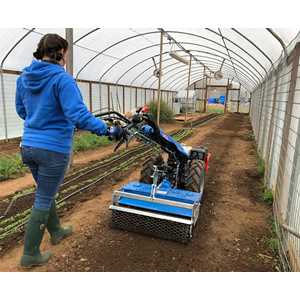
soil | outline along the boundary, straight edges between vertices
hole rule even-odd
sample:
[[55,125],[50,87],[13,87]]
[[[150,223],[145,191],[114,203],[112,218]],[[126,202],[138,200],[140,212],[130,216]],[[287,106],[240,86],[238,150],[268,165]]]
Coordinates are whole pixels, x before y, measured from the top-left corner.
[[[245,139],[251,129],[248,116],[239,114],[228,114],[212,121],[194,131],[194,135],[184,142],[192,146],[206,145],[212,154],[212,158],[205,188],[204,200],[199,222],[195,230],[193,240],[187,245],[181,244],[123,231],[110,229],[110,212],[108,208],[113,190],[128,182],[139,178],[139,167],[125,174],[120,174],[118,181],[108,183],[99,190],[95,198],[93,192],[85,194],[85,198],[91,200],[77,203],[74,208],[63,217],[63,223],[72,223],[74,227],[74,234],[57,246],[50,246],[47,236],[44,240],[41,249],[50,249],[54,254],[50,262],[45,266],[33,269],[33,271],[275,271],[278,263],[277,259],[268,247],[266,240],[272,236],[269,221],[272,215],[271,208],[261,201],[262,184],[257,171],[257,165],[253,141]],[[22,249],[22,241],[19,246],[7,252],[0,260],[0,271],[20,271],[18,264]]]

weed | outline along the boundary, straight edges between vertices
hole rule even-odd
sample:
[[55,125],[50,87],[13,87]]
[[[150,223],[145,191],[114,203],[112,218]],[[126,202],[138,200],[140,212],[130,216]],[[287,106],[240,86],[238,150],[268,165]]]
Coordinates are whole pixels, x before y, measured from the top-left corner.
[[277,254],[279,249],[279,242],[278,238],[274,237],[273,237],[267,240],[267,242],[268,247],[269,247],[274,254]]
[[[160,108],[160,121],[164,122],[171,121],[174,119],[174,115],[172,110],[165,101],[161,101]],[[157,117],[157,101],[152,101],[151,103],[150,101],[149,107],[150,111],[153,116],[153,117],[156,121]]]
[[6,180],[11,178],[15,178],[19,175],[23,175],[27,170],[27,168],[23,163],[20,155],[18,154],[14,154],[16,155],[10,155],[0,156],[0,181]]
[[265,164],[263,159],[259,157],[258,158],[258,174],[262,177],[264,176],[265,170]]
[[110,145],[111,141],[106,136],[102,136],[100,137],[94,134],[90,133],[82,133],[84,134],[76,135],[74,139],[73,150],[75,152],[83,151],[93,149],[95,149],[102,146]]
[[264,202],[269,205],[272,205],[273,203],[273,194],[271,190],[267,188],[265,188],[263,193],[263,197],[262,197]]
[[255,139],[254,133],[253,132],[249,132],[246,137],[247,140],[250,141],[254,141]]

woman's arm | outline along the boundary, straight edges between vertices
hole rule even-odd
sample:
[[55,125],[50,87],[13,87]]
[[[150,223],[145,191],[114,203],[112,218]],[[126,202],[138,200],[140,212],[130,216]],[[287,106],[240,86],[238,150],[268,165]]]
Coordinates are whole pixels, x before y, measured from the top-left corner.
[[66,117],[78,128],[90,131],[99,135],[105,135],[107,132],[107,126],[104,121],[93,116],[93,114],[89,112],[86,106],[83,101],[80,91],[74,79],[68,74],[64,74],[62,78],[58,81],[58,90],[59,100],[63,111]]
[[27,115],[26,112],[25,107],[23,103],[22,89],[21,84],[21,75],[17,80],[17,84],[15,100],[15,105],[17,113],[21,119],[25,120]]

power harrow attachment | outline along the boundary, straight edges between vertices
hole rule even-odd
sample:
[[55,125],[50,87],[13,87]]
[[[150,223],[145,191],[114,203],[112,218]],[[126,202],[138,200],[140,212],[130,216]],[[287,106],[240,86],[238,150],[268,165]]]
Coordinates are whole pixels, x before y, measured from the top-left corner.
[[111,224],[113,228],[136,232],[161,238],[186,243],[192,238],[193,231],[198,219],[204,188],[205,177],[208,167],[210,155],[205,147],[194,148],[183,145],[164,133],[156,124],[145,110],[141,107],[130,120],[117,112],[109,112],[96,115],[122,129],[122,137],[115,150],[125,143],[127,144],[134,137],[150,146],[163,150],[158,155],[154,154],[143,163],[139,182],[131,182],[125,185],[119,190],[113,192],[112,203],[109,208],[112,212]]

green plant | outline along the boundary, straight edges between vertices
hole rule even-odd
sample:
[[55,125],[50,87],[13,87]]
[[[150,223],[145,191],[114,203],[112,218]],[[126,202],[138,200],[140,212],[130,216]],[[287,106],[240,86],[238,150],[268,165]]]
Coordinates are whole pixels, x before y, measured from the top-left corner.
[[100,137],[94,134],[90,133],[83,133],[79,135],[76,135],[74,139],[73,148],[74,152],[84,151],[86,150],[98,148],[98,147],[103,146],[110,145],[111,141],[106,136],[102,136]]
[[265,170],[265,164],[263,159],[259,157],[258,158],[258,174],[262,177],[264,176]]
[[255,139],[254,133],[253,132],[249,132],[246,137],[248,141],[254,141]]
[[224,112],[224,108],[216,107],[208,105],[207,108],[207,112],[210,113],[214,113],[223,114]]
[[0,181],[6,180],[11,178],[15,178],[20,175],[22,175],[27,171],[27,167],[23,164],[22,160],[19,154],[13,154],[15,155],[10,155],[0,156]]
[[274,237],[273,237],[267,240],[267,242],[268,247],[269,247],[274,254],[277,254],[279,249],[279,242],[278,238]]
[[[174,115],[172,110],[165,101],[162,100],[160,104],[160,121],[165,122],[171,121],[174,119]],[[153,101],[149,103],[150,114],[151,113],[156,121],[157,118],[157,101]]]
[[263,201],[269,205],[272,205],[273,203],[273,194],[271,190],[266,188],[265,187],[263,194]]

